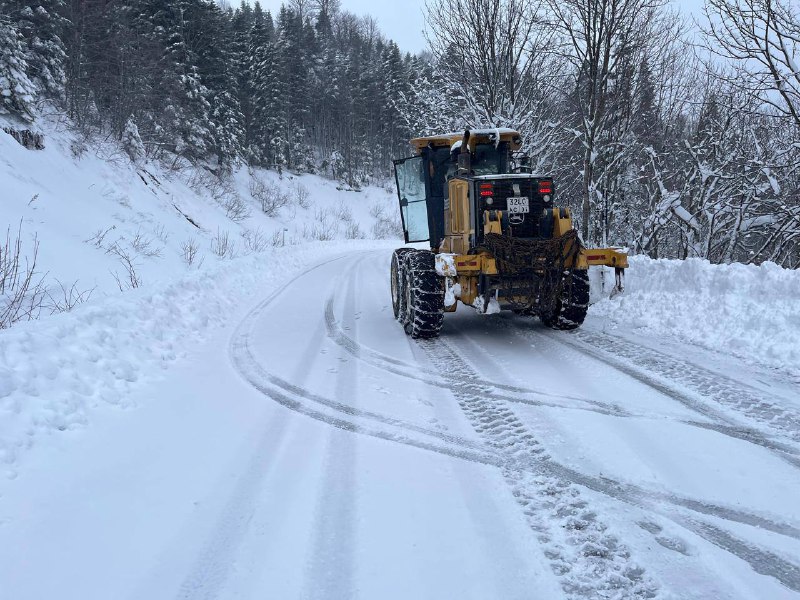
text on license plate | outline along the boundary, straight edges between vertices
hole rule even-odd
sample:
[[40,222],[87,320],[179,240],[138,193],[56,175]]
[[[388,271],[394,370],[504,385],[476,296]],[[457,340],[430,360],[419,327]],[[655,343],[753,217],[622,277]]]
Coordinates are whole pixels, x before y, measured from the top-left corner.
[[529,213],[529,198],[525,197],[508,197],[507,200],[507,209],[509,213]]

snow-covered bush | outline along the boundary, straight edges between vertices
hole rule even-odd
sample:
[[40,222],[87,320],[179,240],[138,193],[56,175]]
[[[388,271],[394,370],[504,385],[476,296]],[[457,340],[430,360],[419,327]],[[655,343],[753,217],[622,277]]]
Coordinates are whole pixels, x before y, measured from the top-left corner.
[[329,241],[335,239],[339,232],[338,220],[333,211],[327,208],[315,209],[314,219],[312,225],[304,224],[303,233],[303,238],[320,241]]
[[188,267],[194,266],[198,259],[199,248],[196,239],[192,238],[182,242],[180,246],[181,252],[181,257]]
[[235,258],[235,242],[230,237],[229,232],[218,229],[216,234],[211,241],[211,249],[214,254],[221,258]]
[[235,223],[241,223],[246,220],[251,216],[250,208],[248,206],[238,193],[234,193],[224,198],[221,203],[227,217]]
[[137,164],[144,160],[146,153],[145,148],[140,136],[138,128],[132,116],[127,121],[122,133],[121,142],[123,148],[133,162]]
[[381,239],[402,238],[402,227],[398,212],[394,211],[389,214],[383,204],[375,203],[370,208],[369,214],[375,219],[372,229],[372,236],[376,239]]
[[351,221],[346,224],[345,235],[346,239],[362,239],[365,237],[358,223],[354,221]]
[[269,245],[269,241],[261,228],[258,227],[254,229],[246,229],[241,233],[247,253],[256,253],[264,251]]
[[95,288],[81,290],[78,286],[77,280],[69,287],[56,279],[57,286],[47,290],[47,307],[52,314],[68,312],[77,306],[86,302],[91,298]]
[[125,291],[138,288],[143,284],[142,280],[137,270],[139,266],[135,261],[130,252],[120,242],[124,239],[122,238],[106,248],[106,253],[116,257],[124,269],[124,273],[121,274],[116,271],[111,273],[114,278],[120,291]]
[[33,247],[29,256],[23,256],[22,228],[21,223],[16,236],[12,238],[10,226],[7,230],[5,241],[0,247],[0,329],[5,329],[20,321],[36,319],[40,315],[46,292],[43,276],[36,271],[39,246],[38,239],[34,238]]
[[217,175],[204,168],[192,168],[188,171],[187,183],[192,190],[202,197],[209,197],[218,203],[232,221],[239,223],[246,219],[250,216],[250,211],[246,204],[241,198],[231,178],[227,175]]
[[309,189],[301,183],[298,182],[293,185],[291,189],[292,201],[298,207],[304,209],[308,209],[311,205]]
[[249,191],[252,197],[260,204],[262,212],[266,215],[270,217],[276,216],[279,210],[289,204],[290,198],[283,188],[277,185],[268,183],[263,179],[253,174],[249,184]]
[[129,243],[130,246],[137,254],[146,258],[161,258],[163,249],[157,246],[152,239],[147,236],[140,231],[137,231],[133,238]]
[[351,208],[341,200],[340,200],[336,208],[336,218],[345,223],[350,224],[354,222],[354,217]]

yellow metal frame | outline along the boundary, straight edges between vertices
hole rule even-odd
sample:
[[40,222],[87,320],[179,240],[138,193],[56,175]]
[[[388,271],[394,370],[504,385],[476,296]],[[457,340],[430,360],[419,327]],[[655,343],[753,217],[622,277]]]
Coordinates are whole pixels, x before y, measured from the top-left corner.
[[[481,252],[477,254],[464,254],[470,231],[466,231],[467,225],[460,222],[454,224],[451,220],[456,216],[446,211],[446,221],[450,226],[451,235],[444,239],[442,251],[456,254],[453,258],[456,269],[456,275],[452,280],[462,288],[459,299],[464,304],[472,305],[478,296],[478,283],[480,275],[498,275],[495,258],[489,252]],[[581,248],[575,263],[571,261],[564,266],[584,271],[590,266],[606,266],[622,269],[628,268],[628,255],[619,249],[611,248],[591,249]],[[560,237],[573,228],[570,208],[553,208],[554,224],[553,237]],[[502,211],[485,211],[484,216],[484,233],[501,233]],[[467,203],[466,181],[451,180],[451,201]],[[451,313],[456,310],[457,302],[445,309]],[[572,249],[568,244],[564,250],[566,257],[572,253]],[[467,206],[458,206],[457,210],[468,210]],[[455,251],[456,247],[465,249]]]
[[[619,249],[613,248],[598,248],[592,249],[582,248],[580,252],[575,265],[567,265],[577,269],[586,269],[590,266],[606,266],[623,269],[628,268],[628,257],[626,253]],[[553,208],[554,224],[553,237],[560,237],[573,228],[570,208]],[[564,250],[570,250],[570,247]]]

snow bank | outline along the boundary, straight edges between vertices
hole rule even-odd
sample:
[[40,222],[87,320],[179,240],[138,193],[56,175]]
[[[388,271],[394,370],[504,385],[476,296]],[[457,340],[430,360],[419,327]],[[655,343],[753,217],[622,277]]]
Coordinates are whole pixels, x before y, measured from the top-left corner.
[[[673,260],[653,260],[646,257],[631,257],[631,267],[626,273],[626,293],[613,299],[605,298],[590,307],[590,316],[609,320],[618,327],[639,329],[653,336],[669,336],[708,349],[734,355],[747,360],[800,375],[800,271],[784,269],[771,262],[759,265],[713,265],[703,259]],[[613,272],[606,279],[613,283]]]
[[311,243],[293,247],[272,249],[265,253],[233,260],[202,271],[190,273],[179,281],[156,289],[140,289],[111,297],[93,299],[70,312],[18,325],[0,333],[0,470],[13,479],[19,459],[43,434],[83,427],[88,424],[94,411],[110,406],[129,408],[131,388],[160,377],[163,370],[180,358],[188,354],[214,330],[242,313],[254,300],[262,298],[279,283],[311,264],[346,251],[391,247],[387,242],[340,241]]

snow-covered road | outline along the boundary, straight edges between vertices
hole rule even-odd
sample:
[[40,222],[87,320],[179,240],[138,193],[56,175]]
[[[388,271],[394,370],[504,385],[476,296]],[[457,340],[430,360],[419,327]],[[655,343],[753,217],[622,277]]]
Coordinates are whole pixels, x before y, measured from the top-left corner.
[[136,411],[102,413],[88,430],[58,437],[29,453],[26,470],[0,496],[0,598],[499,598],[800,598],[800,399],[795,383],[678,343],[606,332],[603,320],[593,316],[574,334],[547,330],[536,321],[508,313],[482,317],[463,307],[446,319],[440,340],[411,341],[392,318],[388,286],[389,251],[354,250],[326,257],[262,298],[243,298],[241,317],[217,331],[161,381],[135,390]]

